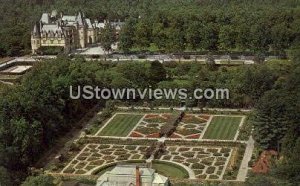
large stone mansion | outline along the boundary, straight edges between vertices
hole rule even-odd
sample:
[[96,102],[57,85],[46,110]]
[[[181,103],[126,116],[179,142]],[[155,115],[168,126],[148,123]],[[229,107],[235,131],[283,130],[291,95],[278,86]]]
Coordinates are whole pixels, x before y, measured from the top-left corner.
[[35,24],[32,32],[31,37],[32,53],[36,54],[41,47],[63,47],[65,52],[68,53],[72,50],[80,48],[85,48],[88,46],[99,42],[99,35],[106,24],[111,24],[116,30],[117,34],[121,27],[124,23],[119,21],[117,22],[112,22],[102,21],[104,22],[93,21],[90,19],[85,17],[84,13],[80,12],[76,15],[68,15],[58,14],[57,11],[52,11],[52,14],[47,13],[43,13],[40,21]]

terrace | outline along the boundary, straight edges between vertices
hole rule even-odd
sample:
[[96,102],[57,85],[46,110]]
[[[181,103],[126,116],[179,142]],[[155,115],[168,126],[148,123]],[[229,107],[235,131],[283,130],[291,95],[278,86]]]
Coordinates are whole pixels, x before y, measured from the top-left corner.
[[35,65],[36,60],[32,58],[27,58],[23,57],[25,58],[18,58],[10,60],[0,64],[0,81],[12,83],[14,83],[16,82]]

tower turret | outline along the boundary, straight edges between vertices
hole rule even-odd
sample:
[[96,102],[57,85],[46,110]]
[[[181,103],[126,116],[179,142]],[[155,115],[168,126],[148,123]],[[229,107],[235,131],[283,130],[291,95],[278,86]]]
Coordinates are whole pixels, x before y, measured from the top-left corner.
[[87,43],[87,26],[82,12],[80,10],[76,18],[76,20],[78,27],[79,43],[81,48],[85,48]]
[[36,22],[34,26],[33,30],[31,34],[31,39],[32,53],[35,54],[36,54],[36,51],[40,48],[41,44],[41,32],[40,23]]

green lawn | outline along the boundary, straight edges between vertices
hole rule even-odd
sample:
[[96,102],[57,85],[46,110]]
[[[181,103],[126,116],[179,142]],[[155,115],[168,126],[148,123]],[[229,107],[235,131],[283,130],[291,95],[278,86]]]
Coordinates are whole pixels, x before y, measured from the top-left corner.
[[[152,169],[153,169],[158,173],[171,178],[177,178],[181,179],[185,178],[189,178],[188,172],[184,169],[184,168],[172,163],[166,162],[154,161],[152,164]],[[111,171],[117,165],[112,165],[110,166],[106,166],[94,172],[93,175],[101,176],[103,174],[108,171]],[[127,161],[127,164],[137,165],[140,164],[142,165],[146,162],[142,160],[138,160],[136,161]]]
[[99,135],[104,136],[118,136],[123,137],[127,136],[130,132],[135,126],[138,122],[143,116],[144,115],[128,114],[117,114],[105,127],[100,133]]
[[203,137],[205,139],[212,139],[229,140],[233,140],[236,134],[238,128],[241,121],[242,117],[218,116],[214,116]]
[[171,163],[159,162],[156,161],[152,164],[152,168],[156,170],[156,172],[165,176],[172,178],[180,178],[178,179],[188,178],[189,176],[187,171],[183,168]]
[[97,174],[95,175],[100,176],[107,172],[107,171],[111,171],[115,166],[116,165],[112,165],[110,166],[104,167],[99,170],[98,170],[93,174]]

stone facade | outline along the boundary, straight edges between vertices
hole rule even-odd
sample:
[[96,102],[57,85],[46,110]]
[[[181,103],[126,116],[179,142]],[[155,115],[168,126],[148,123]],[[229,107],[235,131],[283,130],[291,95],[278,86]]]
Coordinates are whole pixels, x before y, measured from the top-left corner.
[[39,22],[36,23],[31,34],[32,53],[36,54],[41,47],[63,47],[65,52],[68,53],[72,50],[80,48],[85,48],[99,42],[99,35],[101,34],[101,30],[105,27],[106,24],[111,24],[115,27],[117,34],[121,27],[124,23],[119,21],[117,22],[109,22],[105,21],[101,22],[95,21],[91,21],[91,19],[85,17],[85,13],[79,12],[75,16],[71,15],[63,15],[62,12],[59,16],[55,10],[51,14],[47,13],[43,13]]

